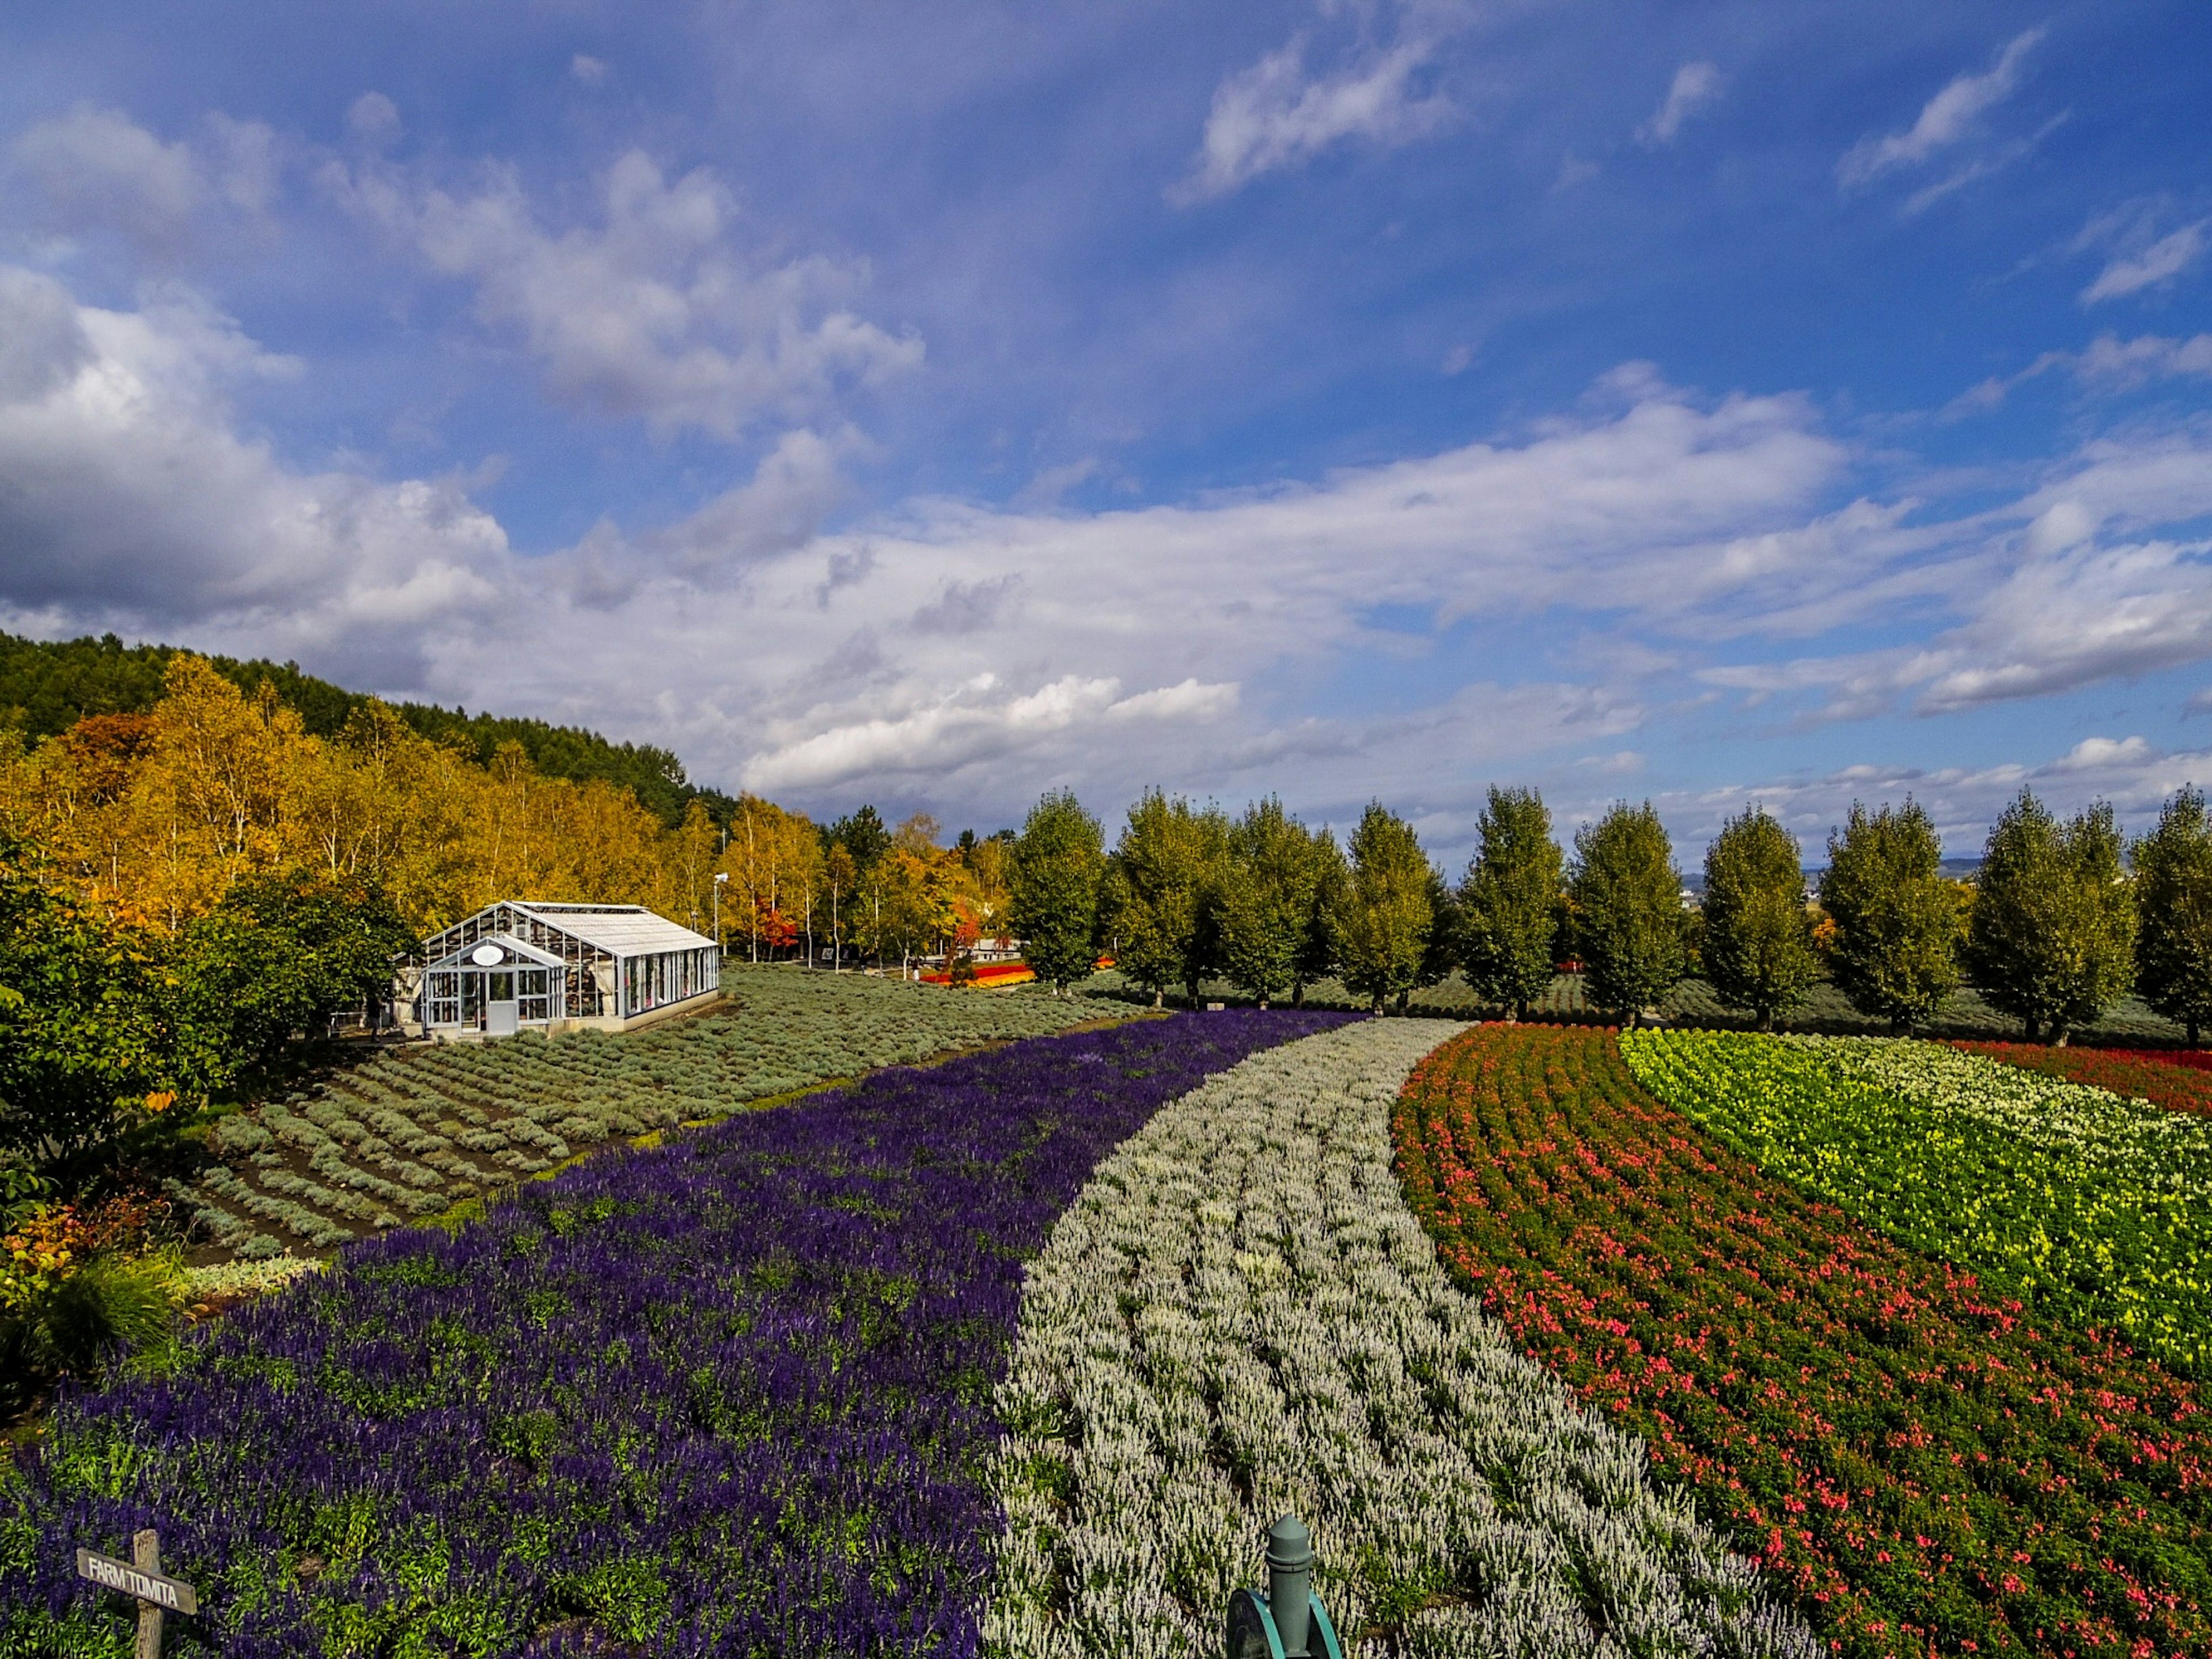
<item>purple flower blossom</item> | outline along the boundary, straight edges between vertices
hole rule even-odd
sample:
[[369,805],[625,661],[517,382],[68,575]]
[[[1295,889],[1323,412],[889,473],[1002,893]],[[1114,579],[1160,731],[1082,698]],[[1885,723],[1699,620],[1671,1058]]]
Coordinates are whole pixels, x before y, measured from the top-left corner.
[[1018,1044],[933,1067],[888,1072],[848,1089],[639,1150],[611,1152],[522,1193],[457,1236],[410,1231],[351,1248],[334,1268],[197,1334],[172,1375],[63,1399],[46,1438],[0,1498],[0,1651],[124,1625],[125,1608],[72,1577],[75,1547],[123,1551],[132,1529],[158,1525],[170,1569],[196,1583],[206,1609],[171,1650],[284,1659],[303,1653],[972,1654],[995,1515],[985,1477],[998,1430],[991,1403],[1013,1332],[1023,1267],[1102,1156],[1167,1102],[1255,1051],[1337,1024],[1341,1016],[1274,1011],[1189,1015]]

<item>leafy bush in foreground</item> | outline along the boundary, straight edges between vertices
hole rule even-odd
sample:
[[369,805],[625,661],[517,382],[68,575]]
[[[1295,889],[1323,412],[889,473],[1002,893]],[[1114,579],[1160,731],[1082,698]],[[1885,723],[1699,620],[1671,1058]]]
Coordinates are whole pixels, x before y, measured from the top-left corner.
[[1773,1175],[1798,1183],[1900,1241],[1977,1273],[2048,1316],[2120,1333],[2135,1346],[2203,1374],[2212,1364],[2212,1121],[1991,1061],[1942,1044],[1881,1039],[1802,1037],[1765,1039],[1724,1032],[1626,1032],[1620,1046],[1643,1085]]
[[1057,1225],[1024,1290],[1019,1339],[999,1398],[1010,1431],[995,1475],[1009,1516],[987,1633],[1002,1659],[1184,1659],[1217,1650],[1227,1595],[1258,1578],[1261,1528],[1288,1510],[1315,1528],[1321,1593],[1355,1655],[1791,1654],[1819,1651],[1805,1628],[1759,1594],[1755,1573],[1650,1482],[1642,1445],[1589,1413],[1445,1279],[1389,1168],[1389,1115],[1397,1084],[1445,1030],[1428,1022],[1369,1021],[1259,1056],[1170,1104],[1110,1158]]
[[1851,1659],[1948,1654],[2185,1656],[2212,1651],[2212,1419],[2197,1388],[2121,1347],[2028,1316],[1957,1270],[1905,1249],[1747,1162],[1639,1087],[1607,1032],[1488,1027],[1441,1050],[1413,1074],[1399,1104],[1395,1140],[1407,1192],[1451,1267],[1521,1340],[1622,1428],[1645,1434],[1660,1471],[1685,1483],[1784,1584],[1821,1633]]
[[644,1032],[517,1037],[494,1043],[410,1048],[340,1073],[322,1088],[221,1121],[211,1144],[228,1163],[191,1187],[173,1189],[224,1248],[249,1258],[274,1257],[287,1249],[330,1249],[352,1238],[437,1214],[459,1200],[508,1186],[607,1139],[723,1116],[754,1101],[982,1042],[1046,1034],[1097,1016],[1100,1008],[1027,993],[970,996],[874,977],[731,966],[724,970],[730,1006]]
[[655,1148],[593,1159],[497,1208],[458,1236],[410,1231],[356,1247],[334,1267],[186,1339],[175,1375],[62,1401],[47,1438],[0,1499],[0,1653],[120,1639],[125,1615],[70,1572],[74,1546],[121,1552],[134,1528],[158,1525],[174,1570],[198,1585],[207,1613],[173,1650],[263,1657],[585,1653],[646,1642],[664,1655],[971,1653],[994,1515],[986,1480],[998,1425],[991,1407],[1018,1308],[1021,1266],[1103,1153],[1170,1098],[1257,1048],[1316,1030],[1331,1017],[1284,1012],[1188,1017],[1024,1044],[925,1070],[893,1072],[785,1110],[745,1115]]

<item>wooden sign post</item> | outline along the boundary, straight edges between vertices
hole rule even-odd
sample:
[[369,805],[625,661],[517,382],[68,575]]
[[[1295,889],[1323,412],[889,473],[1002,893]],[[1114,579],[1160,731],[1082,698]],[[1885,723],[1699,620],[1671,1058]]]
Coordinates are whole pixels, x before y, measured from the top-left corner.
[[150,1528],[139,1531],[133,1537],[133,1562],[126,1563],[80,1547],[76,1553],[77,1575],[101,1586],[133,1596],[140,1602],[134,1659],[160,1659],[165,1609],[191,1615],[198,1612],[196,1594],[188,1583],[161,1575],[158,1531]]

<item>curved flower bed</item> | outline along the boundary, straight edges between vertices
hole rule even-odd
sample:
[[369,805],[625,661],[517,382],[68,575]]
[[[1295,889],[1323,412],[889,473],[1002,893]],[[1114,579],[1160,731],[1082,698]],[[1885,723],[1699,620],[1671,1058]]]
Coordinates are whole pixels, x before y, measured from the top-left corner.
[[334,1267],[189,1340],[173,1375],[63,1401],[35,1456],[0,1492],[0,1651],[120,1652],[125,1615],[70,1573],[76,1546],[125,1554],[133,1528],[158,1525],[172,1569],[197,1584],[207,1611],[170,1650],[240,1658],[632,1651],[681,1656],[975,1651],[977,1603],[996,1516],[986,1476],[998,1428],[991,1401],[1012,1334],[1022,1264],[1103,1154],[1166,1102],[1255,1051],[1333,1024],[1332,1015],[1237,1013],[1183,1017],[1018,1045],[736,1119],[645,1152],[622,1150],[532,1187],[457,1236],[407,1231],[353,1249]]
[[2212,1121],[1987,1060],[1938,1043],[1867,1038],[1771,1037],[1691,1030],[1625,1032],[1620,1047],[1643,1085],[1770,1172],[1814,1192],[1907,1244],[1978,1273],[2046,1313],[2082,1326],[2114,1328],[2141,1350],[2203,1374],[2212,1364]]
[[986,1630],[1006,1659],[1087,1655],[1180,1659],[1218,1650],[1227,1595],[1259,1578],[1261,1528],[1288,1510],[1314,1528],[1321,1593],[1354,1652],[1426,1655],[1815,1654],[1810,1633],[1760,1595],[1755,1572],[1650,1482],[1642,1445],[1588,1412],[1448,1281],[1390,1170],[1389,1113],[1399,1082],[1450,1027],[1398,1020],[1364,1022],[1254,1058],[1165,1109],[1109,1159],[1056,1226],[1024,1291],[1020,1337],[999,1399],[1011,1432],[994,1476],[1009,1518]]
[[296,1249],[322,1250],[442,1212],[458,1201],[506,1187],[610,1139],[724,1116],[757,1101],[971,1044],[1048,1034],[1097,1017],[1097,1005],[1032,994],[955,999],[926,988],[870,975],[731,965],[724,974],[725,1004],[711,1012],[636,1033],[577,1032],[553,1041],[531,1035],[489,1043],[416,1046],[385,1053],[337,1074],[325,1085],[219,1121],[210,1144],[227,1163],[172,1193],[226,1250],[252,1260]]
[[1686,1483],[1782,1582],[1840,1652],[1869,1659],[1927,1654],[2123,1655],[2172,1659],[2212,1651],[2212,1420],[2196,1387],[2118,1346],[2027,1316],[1959,1270],[1905,1249],[1742,1158],[1640,1087],[1609,1032],[1484,1026],[1430,1058],[1407,1082],[1395,1127],[1405,1188],[1450,1267],[1522,1341],[1622,1427],[1644,1434],[1661,1471]]
[[1990,1042],[1958,1042],[1952,1046],[2002,1063],[2099,1088],[2125,1097],[2144,1099],[2171,1110],[2212,1117],[2212,1054],[2201,1050],[2127,1050]]

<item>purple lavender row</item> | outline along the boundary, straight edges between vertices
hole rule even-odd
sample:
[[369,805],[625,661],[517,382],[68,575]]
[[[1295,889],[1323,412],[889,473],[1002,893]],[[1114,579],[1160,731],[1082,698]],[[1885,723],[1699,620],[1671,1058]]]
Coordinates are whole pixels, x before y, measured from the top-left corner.
[[123,1611],[71,1576],[76,1546],[121,1553],[136,1528],[158,1526],[170,1570],[197,1583],[205,1612],[169,1650],[270,1659],[321,1654],[972,1655],[996,1516],[986,1480],[998,1426],[990,1404],[1013,1334],[1023,1266],[1104,1154],[1164,1104],[1254,1052],[1340,1023],[1340,1015],[1238,1010],[1029,1041],[935,1067],[884,1073],[848,1091],[730,1121],[649,1151],[606,1153],[505,1205],[457,1236],[411,1231],[352,1248],[332,1272],[224,1320],[190,1344],[172,1375],[62,1400],[46,1440],[0,1496],[0,1651],[35,1650],[123,1630]]

